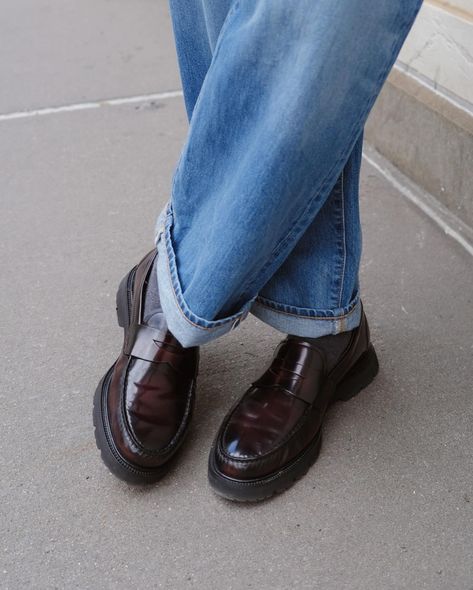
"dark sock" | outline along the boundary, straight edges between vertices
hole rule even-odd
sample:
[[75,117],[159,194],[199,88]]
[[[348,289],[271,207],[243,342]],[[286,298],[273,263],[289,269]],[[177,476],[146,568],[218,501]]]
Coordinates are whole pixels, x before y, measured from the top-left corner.
[[317,338],[310,338],[290,335],[290,337],[297,340],[310,342],[313,345],[323,351],[327,362],[327,369],[330,370],[334,367],[340,358],[341,355],[347,347],[353,332],[349,331],[334,335],[328,335]]

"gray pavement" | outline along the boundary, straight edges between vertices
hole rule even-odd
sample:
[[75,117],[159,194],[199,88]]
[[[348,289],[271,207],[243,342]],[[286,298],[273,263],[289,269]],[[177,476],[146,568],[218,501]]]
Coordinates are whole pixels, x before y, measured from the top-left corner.
[[[364,166],[362,185],[364,240],[362,289],[381,366],[379,378],[356,399],[332,409],[325,429],[322,456],[306,477],[286,493],[258,506],[234,505],[214,496],[206,481],[207,454],[216,428],[228,407],[268,361],[281,335],[250,316],[236,331],[204,347],[195,420],[179,464],[159,486],[136,490],[115,480],[103,467],[94,443],[91,412],[95,384],[114,359],[122,342],[113,314],[116,283],[151,245],[155,216],[168,197],[171,175],[187,126],[181,97],[153,103],[119,106],[0,122],[0,256],[3,278],[0,291],[1,417],[0,589],[137,588],[385,590],[473,590],[473,410],[471,376],[473,344],[473,277],[471,257],[370,167]],[[168,14],[164,1],[5,0],[1,22],[0,113],[176,89],[179,85]]]

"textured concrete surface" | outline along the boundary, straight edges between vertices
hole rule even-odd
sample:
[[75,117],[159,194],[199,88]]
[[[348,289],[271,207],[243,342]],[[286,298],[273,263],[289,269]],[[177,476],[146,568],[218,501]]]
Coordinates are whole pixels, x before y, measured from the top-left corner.
[[[114,292],[119,279],[151,245],[155,215],[167,198],[171,175],[187,126],[180,98],[153,105],[142,104],[0,122],[0,197],[0,255],[2,278],[0,294],[1,416],[0,588],[10,589],[91,588],[238,589],[409,590],[473,590],[473,409],[471,384],[473,278],[472,259],[369,167],[363,173],[364,258],[361,284],[382,369],[376,382],[351,402],[333,407],[326,425],[322,455],[309,474],[287,493],[257,506],[234,505],[215,496],[206,483],[206,456],[215,431],[227,408],[267,363],[281,335],[250,316],[235,332],[204,347],[195,420],[179,464],[159,486],[135,490],[115,480],[102,466],[93,438],[91,414],[93,390],[122,345],[114,314]],[[106,94],[128,95],[167,90],[177,79],[164,2],[84,2],[86,18],[65,24],[79,40],[91,31],[104,29],[116,47],[95,41],[83,49],[92,63],[104,65],[108,55],[155,31],[157,43],[149,46],[129,77],[89,80],[79,57],[48,64],[57,86],[45,84],[42,60],[13,43],[14,27],[22,28],[17,0],[7,0],[0,30],[3,46],[0,61],[15,59],[36,78],[14,82],[2,112],[23,107],[22,83],[31,87],[28,105],[43,106]],[[79,10],[78,5],[57,0],[37,15],[45,49],[58,54],[50,15],[59,10]],[[75,89],[59,82],[62,75],[73,81]],[[40,3],[22,1],[25,10]],[[130,33],[122,23],[135,23]]]
[[13,111],[125,96],[175,89],[181,85],[174,61],[174,50],[170,20],[166,2],[159,0],[3,0],[0,24],[1,38],[0,77],[1,83],[0,112]]
[[405,174],[435,197],[457,216],[473,228],[473,110],[469,111],[425,87],[399,70],[395,70],[381,92],[371,113],[365,129],[365,139],[394,164]]

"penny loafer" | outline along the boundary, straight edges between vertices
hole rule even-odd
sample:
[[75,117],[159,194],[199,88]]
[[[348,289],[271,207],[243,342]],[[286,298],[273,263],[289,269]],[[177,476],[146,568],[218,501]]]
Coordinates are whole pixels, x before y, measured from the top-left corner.
[[101,380],[95,393],[93,415],[96,442],[104,462],[113,474],[129,483],[139,484],[156,482],[168,471],[172,461],[183,441],[189,426],[193,409],[199,356],[198,347],[183,348],[167,328],[164,320],[160,329],[147,325],[143,320],[144,300],[146,288],[157,252],[153,250],[121,280],[117,295],[117,309],[118,323],[124,330],[124,340],[122,350],[118,358]]
[[378,371],[378,361],[370,337],[366,316],[362,313],[361,324],[350,333],[332,337],[344,336],[345,340],[340,353],[329,365],[323,346],[317,344],[317,340],[288,336],[277,347],[270,367],[251,386],[227,414],[218,432],[209,456],[209,482],[216,492],[227,499],[239,501],[259,501],[283,491],[304,475],[317,458],[321,448],[323,420],[331,403],[352,398],[373,380]]

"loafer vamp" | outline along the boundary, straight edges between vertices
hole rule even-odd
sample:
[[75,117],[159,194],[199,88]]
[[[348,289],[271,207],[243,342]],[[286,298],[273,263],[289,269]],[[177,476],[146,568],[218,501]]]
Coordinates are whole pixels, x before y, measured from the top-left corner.
[[177,372],[166,363],[151,363],[138,359],[132,358],[128,363],[124,381],[125,414],[130,431],[140,446],[148,453],[164,453],[180,433],[190,409],[190,394],[192,387],[192,379],[186,375]]
[[221,434],[217,439],[216,460],[218,468],[229,477],[248,478],[263,477],[295,458],[310,442],[316,433],[320,423],[308,404],[280,388],[264,388],[252,387],[235,407],[222,425]]

